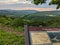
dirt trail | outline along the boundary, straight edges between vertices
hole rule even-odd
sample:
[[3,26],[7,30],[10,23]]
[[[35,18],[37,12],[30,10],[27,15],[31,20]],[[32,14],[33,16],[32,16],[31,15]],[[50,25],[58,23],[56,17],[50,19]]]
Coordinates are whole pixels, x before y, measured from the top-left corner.
[[20,34],[24,34],[24,32],[20,32],[16,30],[11,27],[6,26],[2,25],[0,25],[0,29],[5,30],[9,32],[14,33],[20,35]]

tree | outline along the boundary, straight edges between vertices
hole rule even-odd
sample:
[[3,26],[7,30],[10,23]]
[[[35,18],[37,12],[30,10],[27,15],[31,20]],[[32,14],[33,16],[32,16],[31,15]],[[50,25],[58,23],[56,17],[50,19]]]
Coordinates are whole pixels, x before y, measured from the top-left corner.
[[15,18],[11,23],[11,25],[15,27],[22,26],[24,25],[23,20],[22,18]]
[[[58,6],[56,7],[57,9],[60,8],[60,0],[51,0],[51,2],[49,2],[49,5],[56,4]],[[33,3],[37,5],[40,4],[42,4],[46,2],[46,0],[33,0]]]
[[34,0],[34,4],[38,5],[39,3],[42,4],[46,2],[46,0]]
[[60,8],[60,0],[52,0],[49,4],[49,5],[54,4],[58,5],[57,6],[57,9]]

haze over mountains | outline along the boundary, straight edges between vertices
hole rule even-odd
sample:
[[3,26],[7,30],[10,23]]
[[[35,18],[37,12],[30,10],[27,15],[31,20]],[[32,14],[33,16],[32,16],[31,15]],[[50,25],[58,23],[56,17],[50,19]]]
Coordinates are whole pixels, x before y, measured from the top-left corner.
[[[31,10],[42,11],[53,11],[57,9],[53,8],[35,8],[29,7],[31,8],[28,7],[24,7],[26,8],[17,8],[14,10]],[[12,8],[12,10],[13,10],[13,9]]]
[[31,16],[35,15],[33,16],[49,16],[47,15],[52,16],[54,15],[55,17],[55,15],[58,16],[59,15],[60,17],[60,11],[50,11],[52,10],[48,11],[43,11],[31,10],[0,10],[0,15],[5,15],[9,16],[7,15],[19,16],[23,16],[27,15]]
[[13,16],[21,16],[34,13],[39,12],[35,10],[0,10],[0,15],[5,15],[10,16],[8,15]]
[[41,11],[43,12],[39,12],[32,14],[24,16],[25,19],[34,20],[38,20],[36,21],[43,20],[44,21],[50,19],[54,17],[60,17],[60,11]]

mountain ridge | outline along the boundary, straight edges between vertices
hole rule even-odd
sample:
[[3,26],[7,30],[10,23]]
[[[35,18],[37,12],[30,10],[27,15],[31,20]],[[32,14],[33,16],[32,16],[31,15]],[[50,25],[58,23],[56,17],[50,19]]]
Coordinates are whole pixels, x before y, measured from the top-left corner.
[[58,15],[56,16],[60,15],[60,10],[58,11],[42,11],[30,10],[0,10],[0,15],[4,15],[3,14],[8,16],[9,15],[19,16],[32,15],[37,16],[35,15],[40,16],[45,16],[48,15],[46,16],[50,15],[52,16],[53,15]]

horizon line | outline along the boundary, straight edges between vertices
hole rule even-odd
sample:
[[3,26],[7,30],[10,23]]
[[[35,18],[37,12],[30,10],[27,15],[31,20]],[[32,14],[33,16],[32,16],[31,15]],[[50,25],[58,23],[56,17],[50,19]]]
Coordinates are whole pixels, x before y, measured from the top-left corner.
[[31,10],[42,11],[59,11],[60,9],[48,8],[34,8],[30,7],[27,7],[23,8],[17,8],[5,9],[0,9],[1,10]]

